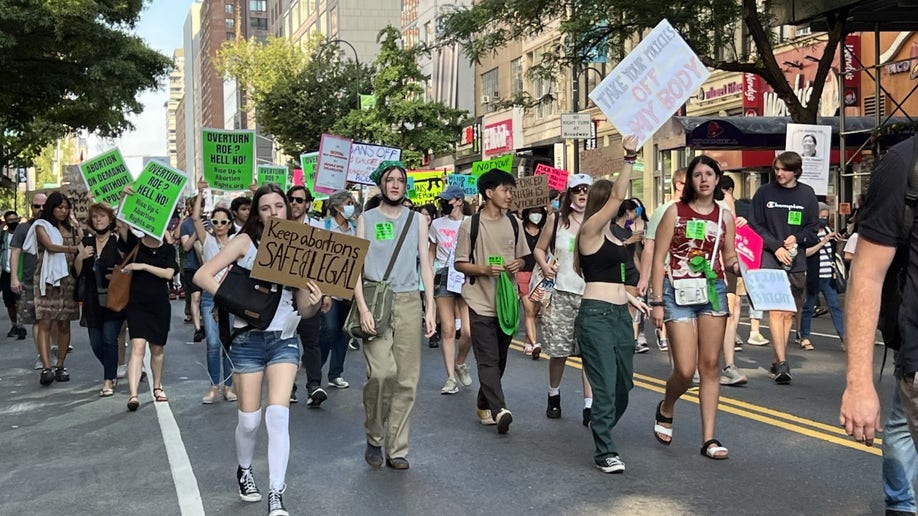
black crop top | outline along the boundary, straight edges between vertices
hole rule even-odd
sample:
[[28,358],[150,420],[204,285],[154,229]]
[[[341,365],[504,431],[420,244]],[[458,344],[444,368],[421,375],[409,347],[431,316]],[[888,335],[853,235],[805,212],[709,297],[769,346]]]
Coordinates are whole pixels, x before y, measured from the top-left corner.
[[579,261],[585,282],[625,283],[626,275],[626,266],[629,256],[628,249],[624,246],[616,244],[603,236],[604,243],[596,253],[589,255],[579,254]]

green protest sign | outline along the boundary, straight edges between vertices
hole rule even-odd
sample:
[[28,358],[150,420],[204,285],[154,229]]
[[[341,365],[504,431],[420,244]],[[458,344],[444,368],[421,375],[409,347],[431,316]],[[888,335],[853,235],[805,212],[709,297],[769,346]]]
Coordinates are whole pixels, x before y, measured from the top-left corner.
[[316,168],[318,160],[318,152],[313,152],[309,153],[303,154],[300,157],[302,172],[303,185],[312,193],[315,199],[324,199],[328,197],[326,194],[320,194],[315,191],[315,182]]
[[257,169],[258,185],[263,185],[271,183],[276,184],[286,191],[288,184],[288,167],[284,166],[266,165],[258,165]]
[[155,238],[162,239],[187,179],[183,172],[154,160],[149,162],[133,185],[134,195],[126,196],[118,214],[118,218],[133,227]]
[[98,202],[117,207],[123,188],[133,182],[133,178],[129,171],[119,150],[116,148],[107,152],[85,161],[79,165],[82,179],[94,199]]
[[235,191],[247,190],[253,181],[254,163],[255,135],[253,131],[231,131],[212,129],[203,129],[202,134],[202,145],[204,177],[211,187],[222,190]]
[[495,169],[502,170],[512,174],[513,156],[512,154],[488,160],[474,162],[472,168],[472,175],[477,177],[486,172]]

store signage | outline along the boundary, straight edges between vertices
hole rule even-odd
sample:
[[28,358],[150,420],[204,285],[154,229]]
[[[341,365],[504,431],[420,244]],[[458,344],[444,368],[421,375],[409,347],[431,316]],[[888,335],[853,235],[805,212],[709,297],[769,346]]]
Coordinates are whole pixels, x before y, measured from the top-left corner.
[[513,141],[513,119],[508,119],[495,123],[486,125],[484,129],[484,133],[483,137],[484,143],[483,149],[485,154],[495,154],[507,152],[514,150]]

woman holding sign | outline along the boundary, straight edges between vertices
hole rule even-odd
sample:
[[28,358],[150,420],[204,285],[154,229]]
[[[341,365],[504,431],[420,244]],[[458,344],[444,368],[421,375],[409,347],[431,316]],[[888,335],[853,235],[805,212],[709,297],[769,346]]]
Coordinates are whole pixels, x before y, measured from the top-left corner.
[[[718,185],[723,174],[717,162],[708,156],[697,156],[688,166],[687,179],[681,200],[667,209],[657,230],[652,269],[650,301],[656,326],[661,329],[665,323],[670,338],[673,370],[666,384],[665,398],[657,406],[653,430],[655,438],[663,445],[671,444],[675,402],[692,386],[696,365],[700,378],[700,401],[702,421],[702,456],[713,459],[728,459],[728,450],[714,437],[720,382],[719,362],[729,309],[727,302],[724,268],[739,276],[739,262],[734,248],[735,224],[732,213],[715,202],[724,198]],[[669,260],[669,274],[665,273],[665,260]]]
[[[229,355],[234,367],[234,383],[238,397],[238,421],[235,432],[236,452],[238,461],[237,476],[240,499],[249,502],[259,502],[262,496],[255,483],[252,466],[256,437],[262,418],[262,382],[267,377],[268,394],[264,418],[268,436],[268,462],[270,474],[270,489],[268,499],[269,512],[273,514],[287,514],[282,502],[290,447],[289,428],[289,411],[290,395],[300,360],[299,345],[294,331],[301,316],[309,317],[317,313],[322,297],[322,291],[310,280],[308,289],[292,290],[284,287],[279,305],[269,326],[264,330],[248,330],[237,336],[230,347]],[[215,296],[220,285],[215,276],[232,264],[252,270],[265,223],[272,217],[287,220],[290,211],[287,198],[277,185],[269,184],[261,187],[254,194],[252,205],[255,213],[251,214],[243,226],[241,233],[227,243],[219,253],[201,267],[193,279],[208,294]],[[293,307],[294,294],[300,309],[299,314]],[[243,327],[246,323],[236,320],[234,327]]]

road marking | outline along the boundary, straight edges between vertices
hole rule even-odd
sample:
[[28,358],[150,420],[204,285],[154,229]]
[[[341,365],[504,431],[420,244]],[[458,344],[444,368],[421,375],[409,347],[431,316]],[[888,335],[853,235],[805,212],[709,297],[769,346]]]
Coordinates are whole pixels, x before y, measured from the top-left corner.
[[[882,456],[881,446],[883,440],[875,439],[875,447],[867,447],[860,443],[854,441],[846,435],[844,429],[823,423],[720,395],[718,410],[821,440],[878,456]],[[651,376],[634,373],[634,382],[635,386],[662,394],[665,390],[665,381]],[[683,395],[682,399],[696,404],[700,403],[697,388],[693,388]],[[566,365],[583,370],[582,360],[578,357],[568,357]],[[513,339],[511,347],[522,352],[524,343]]]
[[[169,402],[153,402],[163,439],[182,516],[205,516],[203,504],[195,474],[192,467],[178,426],[170,407]],[[147,371],[152,371],[150,364],[150,355],[148,351],[144,358],[144,364]],[[153,380],[152,373],[148,376],[148,385],[152,396]]]

